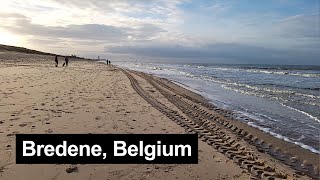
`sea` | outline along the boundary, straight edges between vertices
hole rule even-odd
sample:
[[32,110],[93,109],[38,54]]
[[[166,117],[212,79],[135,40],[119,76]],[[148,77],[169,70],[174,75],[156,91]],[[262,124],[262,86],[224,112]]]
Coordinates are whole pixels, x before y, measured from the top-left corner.
[[243,65],[235,64],[188,64],[154,63],[123,62],[117,62],[116,65],[125,68],[151,74],[168,79],[175,83],[199,94],[206,98],[213,104],[219,107],[232,110],[238,114],[239,120],[268,133],[276,137],[298,145],[315,153],[320,154],[320,66],[288,65],[255,65],[247,64]]

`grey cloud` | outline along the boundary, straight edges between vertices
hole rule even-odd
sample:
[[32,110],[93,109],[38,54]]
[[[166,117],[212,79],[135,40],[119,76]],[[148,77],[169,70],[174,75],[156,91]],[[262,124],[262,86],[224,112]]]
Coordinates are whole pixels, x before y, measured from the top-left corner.
[[0,19],[7,19],[8,17],[13,18],[20,18],[24,19],[27,18],[27,17],[21,14],[15,13],[6,13],[0,12]]
[[282,37],[293,38],[319,38],[320,32],[320,13],[315,13],[311,14],[303,14],[289,17],[281,20],[273,24],[270,28],[270,32],[276,35],[278,35]]
[[136,28],[121,28],[113,26],[102,24],[88,24],[76,25],[72,24],[64,27],[62,26],[47,26],[36,24],[31,23],[31,20],[23,15],[10,13],[12,14],[7,14],[0,19],[5,22],[7,18],[8,19],[12,19],[14,16],[13,25],[6,25],[4,22],[0,27],[15,33],[18,34],[29,35],[33,35],[38,37],[51,38],[65,38],[85,40],[90,40],[110,42],[115,42],[119,43],[127,40],[128,35],[142,39],[147,39],[156,34],[160,32],[165,32],[162,28],[152,24],[143,24]]
[[239,63],[257,63],[268,64],[272,63],[281,64],[295,64],[299,63],[308,64],[319,64],[318,59],[320,57],[320,53],[316,52],[309,52],[284,50],[280,50],[268,48],[238,44],[222,43],[218,43],[200,47],[192,47],[176,45],[145,46],[138,45],[134,46],[120,46],[106,47],[105,50],[106,52],[123,54],[132,54],[136,55],[152,57],[171,58],[191,58],[198,62],[210,62],[210,59],[232,59]]
[[116,40],[120,41],[127,37],[127,33],[120,29],[113,26],[104,25],[100,24],[95,24],[73,25],[69,25],[65,27],[60,26],[45,26],[36,24],[32,24],[29,19],[20,19],[16,21],[16,26],[1,26],[6,29],[17,34],[31,35],[47,37],[66,38],[86,39],[103,40]]
[[[176,12],[175,5],[180,4],[182,0],[172,0],[170,1],[160,0],[106,0],[108,1],[102,0],[88,0],[84,1],[74,0],[70,0],[66,1],[62,0],[52,0],[52,1],[71,8],[77,8],[85,10],[90,10],[104,14],[107,13],[121,13],[125,15],[136,15],[140,17],[136,19],[147,18],[151,17],[155,19],[160,19],[162,20],[168,18],[172,18],[172,14]],[[137,15],[138,14],[144,14],[142,15]]]
[[64,44],[65,42],[64,40],[55,38],[32,38],[32,42],[33,44],[44,45],[58,44]]
[[137,39],[141,39],[143,40],[149,37],[152,37],[159,33],[163,32],[167,32],[167,31],[155,25],[151,24],[144,24],[138,27],[138,28],[134,30],[130,30],[135,37]]
[[134,8],[138,9],[142,11],[144,7],[148,7],[148,5],[156,3],[159,3],[159,0],[147,0],[149,1],[141,0],[133,0],[135,1],[129,0],[87,0],[83,1],[75,0],[67,0],[69,1],[61,0],[52,0],[52,1],[60,4],[65,6],[81,8],[82,9],[88,9],[86,8],[98,10],[103,12],[117,11],[117,7],[124,7],[132,9]]

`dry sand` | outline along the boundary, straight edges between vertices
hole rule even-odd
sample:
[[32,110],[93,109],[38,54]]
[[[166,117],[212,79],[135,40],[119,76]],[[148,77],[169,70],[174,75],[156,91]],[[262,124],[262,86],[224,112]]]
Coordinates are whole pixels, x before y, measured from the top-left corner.
[[[202,97],[175,85],[165,80],[143,74],[120,69],[116,67],[90,61],[70,60],[69,68],[54,67],[54,58],[49,56],[24,54],[9,52],[0,52],[0,179],[165,179],[242,179],[275,177],[289,179],[310,179],[304,173],[314,177],[319,166],[316,162],[319,156],[307,153],[310,160],[304,162],[304,167],[297,171],[285,164],[288,152],[286,154],[272,153],[272,147],[265,148],[261,140],[268,141],[273,139],[253,130],[246,126],[228,119],[228,112],[208,105]],[[15,165],[15,137],[16,133],[165,133],[199,133],[199,164],[195,165],[114,165],[110,164],[102,165],[85,165],[81,164],[73,165]],[[300,156],[297,161],[292,160],[293,167],[305,160]],[[70,174],[65,171],[72,166],[78,169]],[[259,140],[261,147],[254,141],[256,136]],[[267,154],[282,156],[283,160]],[[298,149],[299,153],[304,152]],[[315,162],[311,160],[315,158]]]

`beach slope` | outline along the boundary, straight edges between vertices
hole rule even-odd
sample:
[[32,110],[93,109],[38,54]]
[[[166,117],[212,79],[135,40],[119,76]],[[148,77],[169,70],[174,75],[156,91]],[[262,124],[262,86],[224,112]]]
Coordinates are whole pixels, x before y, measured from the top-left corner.
[[[212,106],[203,98],[164,79],[157,78],[146,74],[130,71],[92,61],[70,59],[69,67],[54,67],[54,56],[27,54],[6,51],[0,53],[0,161],[0,179],[161,179],[165,177],[169,179],[243,179],[258,178],[307,179],[317,176],[319,165],[316,161],[319,156],[286,144],[234,120],[229,116],[231,112]],[[83,164],[71,165],[15,165],[15,135],[19,133],[114,133],[123,133],[127,134],[142,133],[197,133],[199,137],[199,165],[146,165],[142,164],[122,165],[87,165]],[[292,154],[306,153],[304,157]],[[288,149],[279,148],[276,152],[273,147],[283,147]]]

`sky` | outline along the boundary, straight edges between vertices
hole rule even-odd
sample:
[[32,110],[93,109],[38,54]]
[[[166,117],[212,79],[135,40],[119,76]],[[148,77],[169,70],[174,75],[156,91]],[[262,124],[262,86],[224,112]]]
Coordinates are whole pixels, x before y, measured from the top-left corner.
[[38,50],[66,55],[74,54],[80,56],[90,58],[105,58],[117,61],[177,62],[212,63],[240,63],[320,65],[320,0],[185,0],[67,0],[0,0],[0,44],[20,46]]

